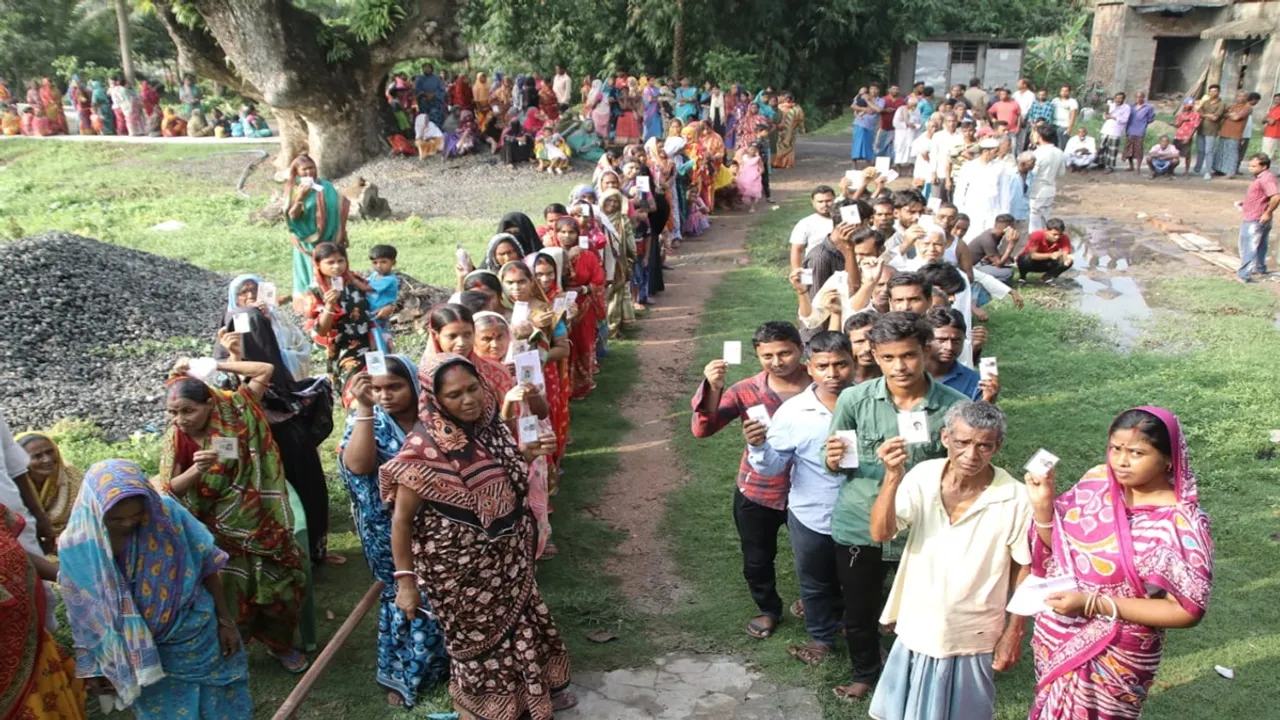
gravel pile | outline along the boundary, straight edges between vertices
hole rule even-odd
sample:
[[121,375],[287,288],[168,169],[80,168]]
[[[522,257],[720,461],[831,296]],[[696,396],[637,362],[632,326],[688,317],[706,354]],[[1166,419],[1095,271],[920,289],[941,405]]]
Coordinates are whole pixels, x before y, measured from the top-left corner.
[[4,387],[3,411],[14,430],[47,427],[62,418],[72,417],[96,421],[111,440],[121,439],[148,426],[163,428],[162,398],[165,379],[175,357],[209,352],[212,335],[225,307],[227,278],[183,262],[60,232],[49,232],[0,246],[0,273],[7,289],[0,296],[0,316],[7,318],[8,330],[0,335],[0,387]]
[[537,172],[535,163],[513,169],[501,163],[499,155],[492,155],[485,151],[446,161],[437,156],[422,161],[416,158],[387,157],[375,160],[336,182],[341,187],[347,187],[360,177],[378,186],[380,196],[388,201],[393,212],[427,216],[445,215],[482,220],[495,220],[494,207],[507,207],[510,197],[527,195],[545,186],[562,187],[567,181],[590,182],[593,164],[575,160],[567,175],[557,175]]

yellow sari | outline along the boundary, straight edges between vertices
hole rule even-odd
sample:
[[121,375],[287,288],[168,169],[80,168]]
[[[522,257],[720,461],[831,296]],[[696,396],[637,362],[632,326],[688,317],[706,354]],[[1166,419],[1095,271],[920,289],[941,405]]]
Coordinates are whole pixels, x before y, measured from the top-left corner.
[[36,440],[45,440],[52,446],[56,460],[56,470],[35,493],[42,508],[52,524],[55,533],[61,533],[66,526],[83,479],[83,472],[64,461],[57,445],[49,436],[36,432],[24,432],[15,437],[16,442],[25,448]]

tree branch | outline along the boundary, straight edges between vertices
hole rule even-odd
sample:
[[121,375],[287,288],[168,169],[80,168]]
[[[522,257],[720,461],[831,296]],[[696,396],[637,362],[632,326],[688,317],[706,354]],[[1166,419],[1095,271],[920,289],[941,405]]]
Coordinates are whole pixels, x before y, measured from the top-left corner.
[[397,62],[409,59],[429,57],[452,61],[465,59],[469,54],[457,20],[462,4],[457,0],[417,0],[389,36],[370,47],[372,65],[375,75],[380,77]]
[[213,37],[203,27],[189,28],[176,18],[169,1],[159,0],[153,3],[158,16],[178,50],[180,68],[229,87],[242,96],[261,101],[262,93],[238,74],[230,65],[225,53]]

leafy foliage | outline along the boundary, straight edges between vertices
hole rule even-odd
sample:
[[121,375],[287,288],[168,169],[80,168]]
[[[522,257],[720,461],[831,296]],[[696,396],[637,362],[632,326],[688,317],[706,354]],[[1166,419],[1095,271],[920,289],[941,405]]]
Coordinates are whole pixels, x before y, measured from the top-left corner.
[[[699,83],[703,79],[791,89],[808,105],[842,105],[855,85],[889,73],[894,47],[943,33],[985,33],[1014,38],[1041,36],[1062,26],[1072,10],[1069,0],[982,0],[959,4],[946,0],[901,0],[892,4],[871,0],[705,0],[684,4],[686,74]],[[480,64],[514,71],[547,70],[560,63],[577,77],[623,67],[634,73],[661,74],[670,73],[678,0],[473,0],[464,11],[460,22]]]
[[1050,95],[1054,94],[1052,89],[1067,85],[1077,89],[1082,86],[1087,69],[1090,46],[1090,32],[1088,28],[1091,14],[1082,10],[1066,25],[1051,35],[1032,38],[1028,41],[1026,58],[1024,64],[1026,74],[1036,87],[1051,88]]
[[[54,60],[64,57],[75,57],[81,67],[104,69],[118,67],[120,60],[114,5],[110,0],[0,0],[0,75],[11,81],[11,90],[18,81],[49,75],[62,75],[67,63],[55,67]],[[166,32],[148,5],[140,4],[130,18],[135,61],[155,64],[176,58],[176,52]]]

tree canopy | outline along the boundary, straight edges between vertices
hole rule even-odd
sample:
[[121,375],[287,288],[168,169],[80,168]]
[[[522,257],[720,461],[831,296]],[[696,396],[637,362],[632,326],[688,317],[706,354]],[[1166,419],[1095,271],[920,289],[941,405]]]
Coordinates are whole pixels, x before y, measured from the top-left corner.
[[546,69],[561,63],[577,76],[623,66],[634,73],[669,74],[672,69],[677,23],[683,23],[683,72],[695,80],[739,81],[791,89],[806,103],[826,104],[846,101],[856,85],[887,75],[895,47],[944,33],[987,33],[1009,38],[1024,38],[1051,33],[1073,14],[1070,0],[898,0],[892,3],[876,0],[702,0],[471,0],[463,10],[461,26],[479,61],[513,69]]

